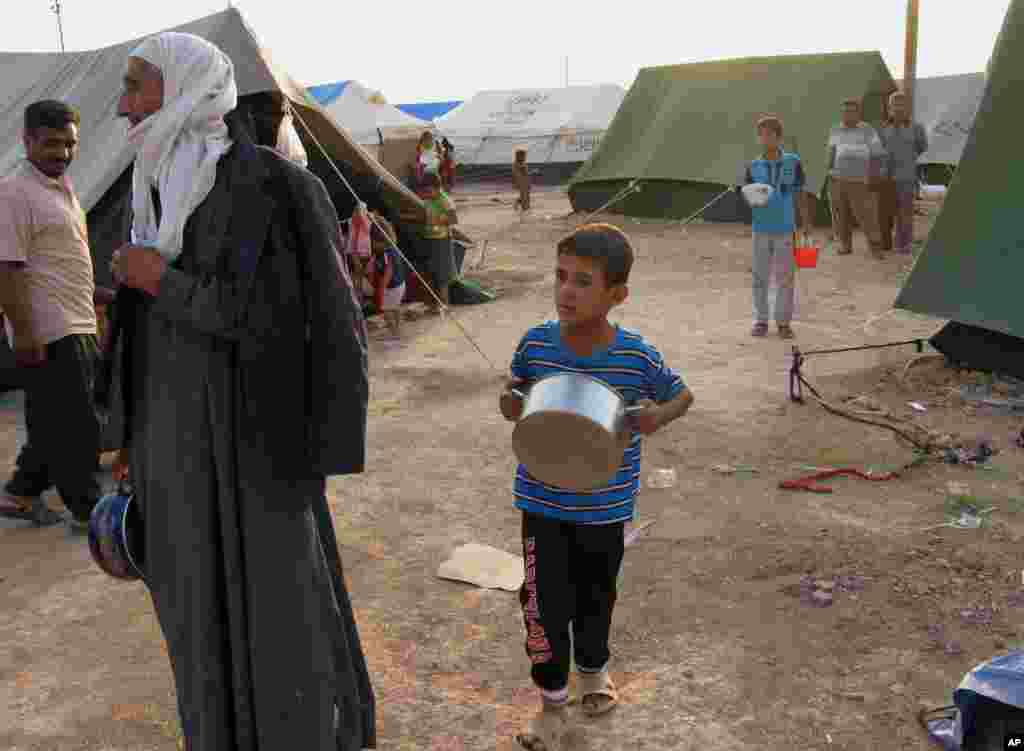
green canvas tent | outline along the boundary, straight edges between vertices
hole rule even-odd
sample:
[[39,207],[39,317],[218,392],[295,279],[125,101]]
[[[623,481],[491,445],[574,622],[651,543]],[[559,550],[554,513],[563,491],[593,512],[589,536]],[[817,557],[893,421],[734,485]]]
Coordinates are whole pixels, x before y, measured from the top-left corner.
[[[610,209],[636,216],[679,219],[691,215],[740,178],[744,163],[759,154],[754,128],[757,118],[764,113],[778,114],[785,124],[785,148],[801,154],[812,190],[817,193],[824,184],[826,144],[830,127],[838,122],[841,102],[846,97],[862,97],[868,122],[881,120],[885,98],[895,89],[894,81],[878,51],[736,59],[642,69],[597,150],[570,183],[570,198],[575,210],[595,210],[635,179],[643,180],[642,189]],[[716,221],[750,221],[750,211],[735,193],[722,200],[704,214],[705,219]],[[818,214],[827,222],[826,209]]]
[[1024,276],[1024,226],[1021,222],[1022,210],[1020,176],[1014,155],[1018,147],[1021,115],[1024,110],[1024,79],[1019,72],[1024,64],[1024,0],[1012,0],[992,57],[988,81],[947,197],[922,252],[895,302],[896,307],[1016,337],[1020,347],[1024,345],[1024,307],[1021,303],[1021,287]]

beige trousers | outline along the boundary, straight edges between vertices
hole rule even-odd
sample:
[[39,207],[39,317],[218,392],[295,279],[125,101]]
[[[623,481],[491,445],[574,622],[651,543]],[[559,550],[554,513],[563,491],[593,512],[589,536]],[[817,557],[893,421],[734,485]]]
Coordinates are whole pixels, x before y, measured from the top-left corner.
[[867,183],[862,181],[832,178],[829,191],[834,221],[834,230],[844,253],[853,252],[853,221],[855,220],[867,237],[871,251],[876,254],[881,253],[883,249],[883,242],[879,222],[878,199],[877,194],[871,191]]

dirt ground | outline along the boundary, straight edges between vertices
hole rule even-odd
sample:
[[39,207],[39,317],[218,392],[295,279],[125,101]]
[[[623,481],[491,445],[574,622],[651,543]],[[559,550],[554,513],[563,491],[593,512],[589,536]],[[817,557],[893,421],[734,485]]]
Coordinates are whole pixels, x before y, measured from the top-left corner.
[[[618,749],[926,749],[915,715],[920,707],[949,704],[951,690],[970,667],[1024,640],[1024,609],[1013,609],[1007,595],[1024,589],[1024,453],[1008,440],[1022,419],[982,413],[950,396],[950,388],[971,379],[932,359],[916,363],[902,379],[913,347],[808,357],[805,374],[832,401],[866,394],[901,416],[912,416],[909,400],[925,404],[920,424],[969,437],[989,433],[1000,450],[987,468],[927,463],[890,482],[836,479],[832,495],[780,490],[779,481],[807,474],[807,466],[895,467],[911,458],[911,450],[887,431],[830,415],[817,405],[789,403],[786,388],[790,343],[750,338],[750,228],[701,224],[687,227],[612,217],[633,237],[637,251],[630,298],[614,317],[654,341],[696,394],[691,413],[645,442],[644,471],[675,468],[675,487],[642,489],[639,519],[656,523],[627,551],[613,633],[613,670],[623,696],[620,709],[574,733],[574,749]],[[441,751],[505,749],[536,707],[523,648],[523,627],[515,595],[436,579],[437,566],[460,544],[478,541],[519,554],[519,519],[511,501],[511,428],[496,411],[499,375],[450,322],[426,316],[409,309],[401,347],[385,348],[382,328],[372,321],[372,395],[368,473],[330,481],[335,523],[378,699],[379,749]],[[91,563],[86,544],[61,528],[35,529],[0,521],[0,747],[12,751],[173,751],[178,745],[173,687],[160,634],[143,586],[110,580]],[[489,239],[483,265],[468,274],[500,293],[490,305],[455,308],[453,314],[502,372],[524,329],[552,315],[553,241],[575,224],[563,193],[536,193],[533,215],[521,224],[512,210],[512,193],[462,195],[459,214],[469,235]],[[825,256],[816,269],[799,273],[796,333],[805,351],[931,336],[942,323],[889,309],[910,264],[896,257],[875,262],[860,244],[852,257]],[[931,528],[947,520],[950,482],[960,482],[992,512],[981,529]],[[0,462],[10,468],[22,437],[18,404],[0,409]],[[833,585],[834,605],[814,608],[800,594],[805,576]],[[724,464],[742,468],[732,475],[711,469]],[[466,256],[469,268],[481,261],[476,248]],[[921,238],[932,218],[921,218]]]

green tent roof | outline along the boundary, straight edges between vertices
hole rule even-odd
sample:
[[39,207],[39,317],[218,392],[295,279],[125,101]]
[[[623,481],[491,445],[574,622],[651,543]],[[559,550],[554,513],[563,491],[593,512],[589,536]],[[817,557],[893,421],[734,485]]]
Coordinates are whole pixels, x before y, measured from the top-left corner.
[[1024,79],[1020,72],[1024,62],[1024,0],[1012,0],[990,63],[990,74],[984,94],[947,197],[922,252],[895,303],[897,308],[953,320],[1024,338],[1024,305],[1021,300],[1024,283],[1024,196],[1017,154],[1021,119],[1024,114]]
[[812,185],[823,186],[827,139],[830,127],[838,122],[841,101],[848,97],[863,97],[866,120],[880,120],[884,98],[897,87],[878,51],[738,59],[646,68],[641,71],[594,154],[573,179],[572,186],[590,182],[640,179],[702,182],[726,185],[737,183],[745,162],[757,156],[755,122],[764,113],[778,114],[784,122],[786,148],[799,152]]

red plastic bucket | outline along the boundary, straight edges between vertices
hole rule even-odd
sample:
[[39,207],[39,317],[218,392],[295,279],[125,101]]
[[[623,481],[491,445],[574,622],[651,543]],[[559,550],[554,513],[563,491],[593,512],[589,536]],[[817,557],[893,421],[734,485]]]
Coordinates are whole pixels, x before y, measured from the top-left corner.
[[809,239],[805,237],[801,243],[794,243],[794,257],[795,263],[798,268],[815,268],[817,265],[819,250],[816,246],[810,244]]

